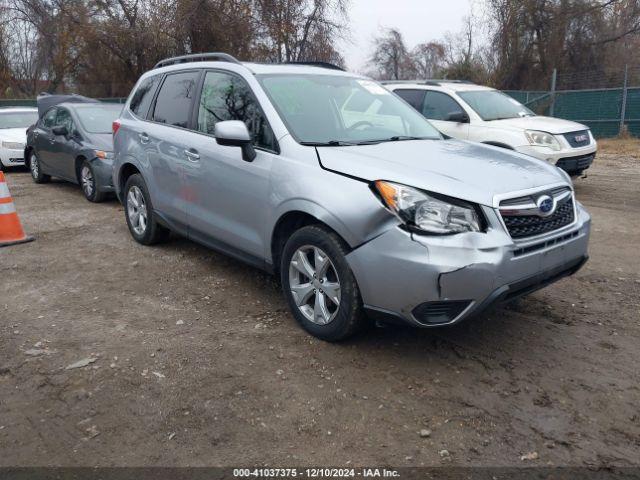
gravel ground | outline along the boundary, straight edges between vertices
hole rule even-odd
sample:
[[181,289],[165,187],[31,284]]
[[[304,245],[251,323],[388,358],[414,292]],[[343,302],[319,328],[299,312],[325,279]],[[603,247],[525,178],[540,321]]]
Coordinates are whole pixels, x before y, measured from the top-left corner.
[[[121,206],[114,200],[96,206],[84,200],[78,187],[60,182],[35,186],[26,172],[8,173],[8,182],[25,229],[36,237],[36,242],[0,249],[0,466],[102,466],[373,465],[415,466],[640,465],[640,254],[640,159],[629,155],[602,154],[586,179],[576,181],[578,198],[588,207],[594,218],[590,262],[577,275],[465,324],[440,330],[377,328],[349,342],[335,345],[314,340],[296,326],[272,277],[180,238],[155,248],[138,246],[128,235]],[[82,359],[91,359],[89,365],[67,368]]]

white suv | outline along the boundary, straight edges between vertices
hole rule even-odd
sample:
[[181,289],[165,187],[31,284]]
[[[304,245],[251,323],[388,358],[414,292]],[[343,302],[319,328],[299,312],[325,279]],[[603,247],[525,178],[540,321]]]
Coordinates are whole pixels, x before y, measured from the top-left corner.
[[592,164],[598,146],[587,126],[567,120],[537,115],[513,98],[497,90],[461,81],[442,80],[429,81],[385,82],[386,87],[397,94],[428,118],[441,132],[450,137],[484,143],[514,150],[554,164],[573,176],[578,176]]
[[24,165],[24,151],[26,140],[26,129],[38,121],[38,112],[36,108],[24,107],[10,107],[8,108],[0,108],[0,170],[6,167],[10,167]]

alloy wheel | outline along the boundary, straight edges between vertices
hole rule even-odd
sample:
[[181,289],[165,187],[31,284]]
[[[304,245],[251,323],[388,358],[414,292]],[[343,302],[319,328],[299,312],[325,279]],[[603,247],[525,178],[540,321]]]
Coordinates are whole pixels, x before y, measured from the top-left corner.
[[289,284],[292,296],[300,312],[310,321],[319,325],[325,325],[334,320],[339,310],[341,295],[341,288],[339,278],[335,267],[326,253],[318,247],[306,245],[296,250],[291,259],[289,267]]
[[83,190],[85,194],[88,198],[92,196],[95,188],[95,184],[93,176],[90,168],[86,165],[84,165],[81,170],[81,183]]
[[146,230],[148,222],[148,216],[147,209],[143,194],[140,188],[134,185],[130,189],[127,196],[127,212],[130,224],[135,233],[140,236],[144,234]]
[[33,179],[37,179],[39,174],[39,167],[37,157],[34,152],[31,156],[30,164],[30,168]]

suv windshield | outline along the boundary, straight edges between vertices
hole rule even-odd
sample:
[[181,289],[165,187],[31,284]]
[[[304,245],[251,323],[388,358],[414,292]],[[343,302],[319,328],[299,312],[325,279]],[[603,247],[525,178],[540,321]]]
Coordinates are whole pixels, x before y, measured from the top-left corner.
[[362,144],[415,139],[441,139],[440,135],[436,129],[410,106],[380,85],[370,80],[335,75],[291,74],[260,75],[260,82],[294,138],[303,144],[342,145]]
[[0,113],[0,129],[22,128],[26,128],[36,123],[38,119],[37,110],[32,112],[22,112]]
[[501,92],[493,90],[481,90],[477,91],[467,91],[455,92],[485,121],[515,118],[535,115],[535,113],[511,97]]
[[76,112],[79,118],[81,124],[85,131],[98,134],[103,133],[112,133],[112,124],[119,116],[122,109],[122,105],[101,105],[99,104],[95,106],[84,106],[76,108]]

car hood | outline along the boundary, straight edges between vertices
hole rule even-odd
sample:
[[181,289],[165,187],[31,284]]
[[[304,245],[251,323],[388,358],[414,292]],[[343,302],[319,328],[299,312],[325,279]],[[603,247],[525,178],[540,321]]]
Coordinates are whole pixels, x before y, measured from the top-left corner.
[[589,127],[579,123],[557,118],[542,116],[530,116],[528,117],[521,117],[509,119],[497,120],[487,122],[488,126],[505,128],[538,130],[553,134],[561,134],[589,129]]
[[365,146],[317,147],[319,159],[325,169],[370,181],[387,180],[492,207],[494,195],[503,194],[560,183],[570,185],[557,168],[544,161],[496,147],[453,140],[428,140],[389,142]]
[[86,143],[96,150],[99,150],[111,152],[113,151],[113,137],[111,133],[105,134],[88,134],[87,136]]
[[0,140],[10,142],[18,142],[25,143],[27,134],[26,133],[27,128],[11,128],[9,129],[0,129]]

